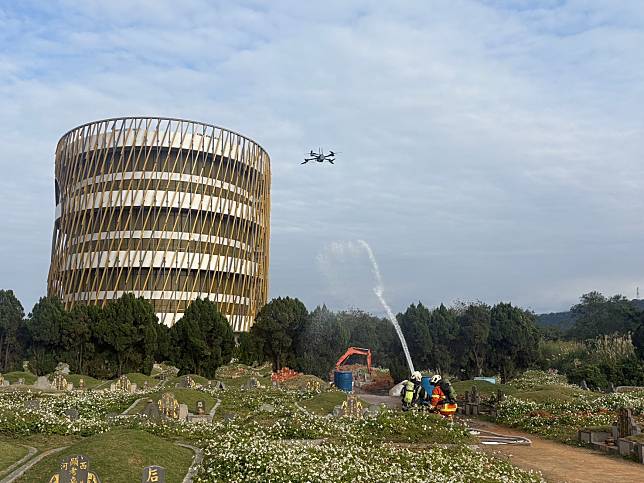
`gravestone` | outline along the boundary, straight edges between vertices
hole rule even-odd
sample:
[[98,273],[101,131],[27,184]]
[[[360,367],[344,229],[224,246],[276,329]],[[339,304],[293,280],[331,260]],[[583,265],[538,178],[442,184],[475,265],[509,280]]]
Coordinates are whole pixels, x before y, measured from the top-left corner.
[[165,483],[165,469],[160,466],[154,465],[152,466],[148,466],[143,469],[141,483]]
[[101,483],[98,477],[90,468],[89,459],[83,455],[73,455],[61,461],[58,472],[53,475],[48,482],[52,483]]
[[51,384],[51,388],[59,391],[63,391],[67,390],[68,386],[68,383],[63,374],[57,374]]
[[25,408],[29,410],[39,410],[40,408],[40,400],[38,399],[32,399],[25,402]]
[[179,404],[178,419],[182,421],[187,421],[189,412],[188,410],[188,406],[185,404]]
[[175,397],[172,393],[166,392],[158,402],[159,409],[162,415],[169,418],[174,419],[179,419],[179,404]]
[[162,414],[158,404],[154,403],[152,399],[149,399],[146,405],[142,411],[141,414],[152,420],[158,420],[162,418]]
[[206,409],[205,401],[203,400],[198,400],[196,404],[196,413],[197,415],[201,415],[205,414],[205,407]]
[[214,380],[210,382],[210,387],[217,390],[225,390],[225,386],[223,382],[218,380]]
[[268,403],[264,403],[259,407],[259,411],[266,412],[273,412],[275,409],[276,408],[272,405]]
[[212,418],[213,417],[208,414],[195,415],[189,414],[188,417],[188,421],[192,423],[210,423],[212,422]]
[[244,389],[253,389],[261,387],[259,382],[255,377],[251,377],[244,385]]
[[582,380],[580,384],[580,387],[584,390],[589,390],[589,389],[585,380]]
[[189,375],[184,375],[181,379],[177,385],[177,387],[182,388],[194,388],[196,385],[194,381]]
[[479,416],[479,407],[481,402],[481,398],[477,387],[473,385],[471,391],[465,391],[465,415],[472,416]]
[[361,402],[356,395],[348,395],[346,400],[344,400],[337,415],[340,416],[347,416],[353,418],[362,418],[363,414],[363,406]]
[[79,383],[79,390],[85,390],[85,386],[84,379],[82,378],[80,378]]
[[222,418],[224,422],[226,422],[231,421],[235,419],[235,415],[232,413],[225,413]]
[[145,379],[143,386],[143,391],[148,391],[149,389],[149,382],[146,380]]
[[36,381],[34,385],[35,388],[44,390],[48,390],[53,388],[53,383],[52,383],[48,380],[47,376],[39,376]]
[[70,420],[71,421],[75,421],[79,419],[79,412],[77,409],[71,408],[64,411],[65,416],[67,416]]
[[118,390],[126,391],[127,392],[131,392],[131,387],[132,383],[126,375],[121,375],[123,376],[120,376],[116,383],[116,386]]
[[24,385],[25,383],[24,378],[21,377],[20,379],[19,377],[16,384],[19,385]]
[[613,426],[613,438],[616,440],[620,438],[624,438],[641,433],[641,428],[637,424],[632,415],[632,410],[621,408],[618,414],[618,420]]

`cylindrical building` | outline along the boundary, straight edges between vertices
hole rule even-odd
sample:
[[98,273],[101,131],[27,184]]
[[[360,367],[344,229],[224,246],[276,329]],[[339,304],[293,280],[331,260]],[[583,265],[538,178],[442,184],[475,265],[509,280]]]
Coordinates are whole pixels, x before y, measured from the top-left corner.
[[249,330],[257,311],[267,300],[268,282],[270,219],[270,159],[265,150],[251,139],[226,129],[187,120],[152,118],[117,118],[88,123],[71,130],[60,139],[56,151],[55,176],[56,213],[47,293],[60,297],[68,309],[78,303],[103,305],[129,291],[152,302],[160,322],[171,325],[177,321],[193,299],[206,298],[215,301],[236,332]]

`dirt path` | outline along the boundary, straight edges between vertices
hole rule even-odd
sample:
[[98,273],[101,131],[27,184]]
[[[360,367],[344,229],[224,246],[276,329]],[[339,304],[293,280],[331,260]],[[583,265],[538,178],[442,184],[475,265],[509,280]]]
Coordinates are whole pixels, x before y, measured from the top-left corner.
[[544,477],[550,482],[583,483],[614,481],[622,483],[639,483],[644,482],[644,466],[621,458],[613,457],[588,449],[569,446],[540,438],[538,436],[521,432],[491,423],[480,421],[473,421],[470,426],[502,434],[527,437],[532,441],[532,446],[501,445],[483,447],[484,451],[503,457],[507,457],[513,464],[521,468],[541,471]]

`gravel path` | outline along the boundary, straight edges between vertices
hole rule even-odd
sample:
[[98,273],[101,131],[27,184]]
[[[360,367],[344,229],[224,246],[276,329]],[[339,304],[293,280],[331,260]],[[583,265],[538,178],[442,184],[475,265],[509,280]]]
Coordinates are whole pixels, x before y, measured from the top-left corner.
[[503,445],[482,447],[484,451],[502,457],[508,458],[511,463],[522,468],[540,471],[547,480],[551,482],[582,483],[603,483],[607,481],[630,483],[644,482],[644,466],[621,458],[613,457],[588,449],[569,446],[491,423],[476,420],[471,422],[470,426],[508,436],[517,436],[529,438],[532,442],[532,446]]

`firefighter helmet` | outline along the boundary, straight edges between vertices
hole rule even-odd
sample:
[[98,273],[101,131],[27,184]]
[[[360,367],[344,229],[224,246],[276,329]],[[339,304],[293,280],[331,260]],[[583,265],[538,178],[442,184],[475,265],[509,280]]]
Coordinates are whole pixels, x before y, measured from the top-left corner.
[[435,375],[431,377],[431,383],[435,385],[436,384],[441,381],[442,377],[438,374]]
[[411,376],[411,379],[420,382],[422,379],[422,375],[420,371],[414,371]]

